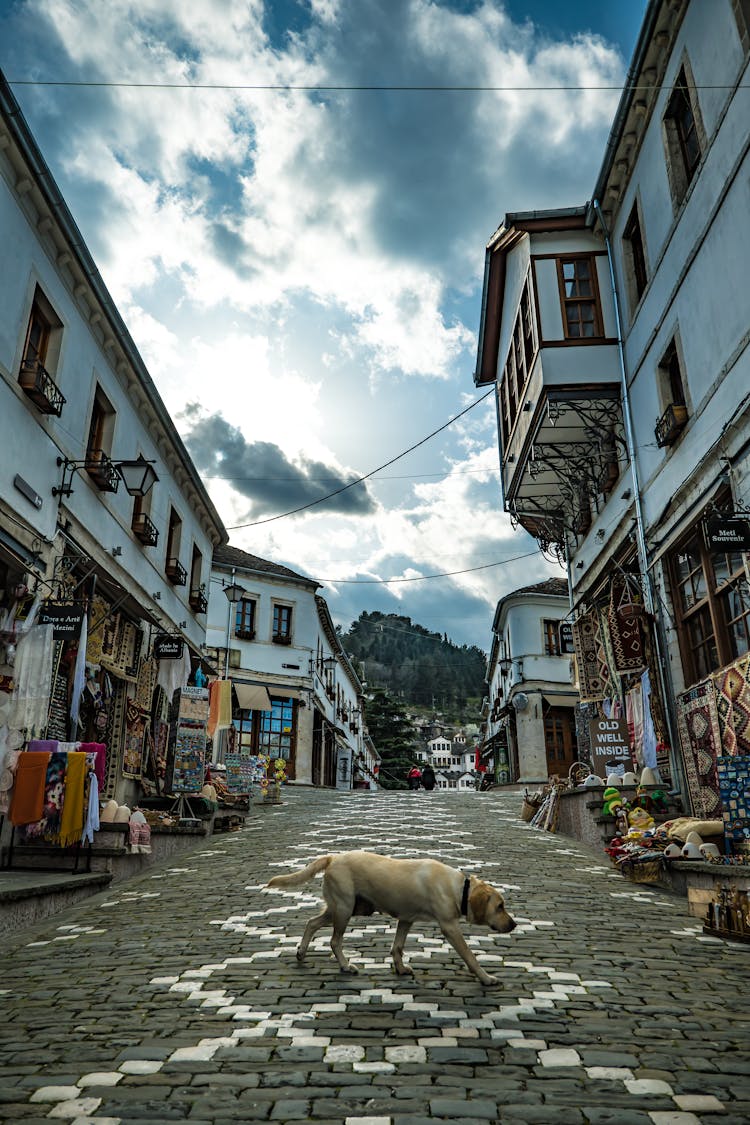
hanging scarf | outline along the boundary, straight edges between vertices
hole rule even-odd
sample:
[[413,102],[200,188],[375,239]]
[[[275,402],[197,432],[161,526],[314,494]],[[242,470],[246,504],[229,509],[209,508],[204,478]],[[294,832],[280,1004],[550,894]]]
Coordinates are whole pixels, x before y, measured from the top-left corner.
[[[26,825],[21,834],[23,839],[36,839],[43,838],[54,841],[58,838],[64,795],[64,783],[68,754],[57,752],[50,755],[44,785],[44,799],[41,817],[33,822]],[[34,759],[43,756],[34,754]]]
[[45,782],[51,754],[47,753],[36,753],[32,754],[22,753],[17,764],[13,794],[10,804],[9,816],[12,824],[16,826],[25,825],[40,819],[44,809]]
[[88,802],[84,827],[82,837],[82,843],[93,843],[94,836],[94,832],[98,831],[100,826],[99,807],[99,787],[97,775],[92,769],[88,774],[89,783]]
[[80,709],[81,699],[86,683],[86,659],[88,628],[88,621],[87,616],[84,612],[82,620],[81,629],[73,678],[71,709],[70,714],[73,734],[75,735],[77,731]]
[[81,743],[79,747],[81,752],[95,755],[95,764],[94,768],[100,789],[104,787],[106,775],[106,753],[107,749],[105,743],[89,742],[91,743]]
[[65,847],[75,844],[80,840],[84,822],[84,788],[86,776],[86,754],[79,752],[68,753],[63,806],[60,822],[60,846]]

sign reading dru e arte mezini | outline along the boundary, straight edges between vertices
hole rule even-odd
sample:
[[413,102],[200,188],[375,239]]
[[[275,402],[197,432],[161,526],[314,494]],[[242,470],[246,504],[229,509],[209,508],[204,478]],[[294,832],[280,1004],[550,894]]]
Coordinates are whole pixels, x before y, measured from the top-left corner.
[[606,778],[612,767],[628,763],[631,758],[631,753],[627,720],[623,718],[615,719],[600,718],[589,721],[589,730],[592,766],[597,775]]

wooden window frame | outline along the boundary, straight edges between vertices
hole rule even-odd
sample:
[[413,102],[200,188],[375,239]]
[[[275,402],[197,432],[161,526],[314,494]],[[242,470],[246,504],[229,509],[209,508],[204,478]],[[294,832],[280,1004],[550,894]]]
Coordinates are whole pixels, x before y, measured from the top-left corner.
[[[604,340],[603,322],[596,261],[597,256],[592,253],[578,252],[555,256],[564,340],[566,344],[575,345]],[[592,295],[583,297],[579,296],[567,297],[566,292],[566,280],[564,276],[564,266],[569,263],[575,264],[584,261],[589,263]],[[567,313],[568,306],[591,304],[593,311],[592,323],[594,330],[591,336],[575,336],[570,334]]]
[[548,656],[556,656],[561,655],[560,639],[559,634],[560,621],[552,619],[543,619],[542,624],[543,632],[544,654]]
[[[706,547],[699,523],[679,546],[669,553],[667,564],[678,639],[687,686],[703,679],[750,651],[735,649],[731,636],[731,622],[745,617],[745,634],[750,646],[750,588],[742,595],[748,600],[748,612],[731,619],[728,610],[729,595],[743,584],[748,586],[745,568],[740,560],[734,568],[730,565],[731,555],[712,555]],[[678,555],[691,554],[698,562],[688,573],[681,574],[678,568]],[[686,605],[682,592],[689,580],[694,601],[691,605]],[[726,572],[717,566],[715,559],[724,559]],[[694,580],[697,576],[702,585],[697,590]],[[717,568],[722,577],[717,580]],[[697,627],[701,623],[700,633]]]
[[636,199],[624,229],[622,239],[624,244],[627,273],[627,280],[631,309],[631,313],[634,313],[648,285],[649,275],[639,207]]
[[[668,178],[675,210],[681,206],[695,177],[706,148],[706,140],[698,99],[688,61],[685,56],[681,64],[662,119],[663,136],[666,155]],[[697,149],[697,156],[691,153],[691,138]],[[690,125],[686,130],[685,123],[686,111],[690,118]]]
[[170,505],[167,527],[165,559],[175,558],[179,558],[181,546],[181,539],[183,523],[182,519],[174,506]]
[[736,21],[738,32],[744,53],[747,54],[750,50],[750,0],[731,0],[733,13]]
[[278,643],[291,643],[292,638],[293,614],[293,606],[279,602],[274,602],[272,606],[272,639]]
[[252,597],[243,597],[237,602],[234,617],[234,636],[240,639],[249,640],[255,639],[256,627],[257,599]]
[[97,454],[102,453],[109,458],[112,449],[116,411],[101,386],[97,383],[95,387],[92,403],[87,436],[86,457],[94,461],[98,460]]

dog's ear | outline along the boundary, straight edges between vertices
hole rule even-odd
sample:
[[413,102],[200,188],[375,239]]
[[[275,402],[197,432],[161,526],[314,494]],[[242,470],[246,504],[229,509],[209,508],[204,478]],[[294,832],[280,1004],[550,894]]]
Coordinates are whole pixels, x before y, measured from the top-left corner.
[[487,912],[487,908],[491,897],[492,890],[486,883],[480,882],[471,892],[468,899],[468,902],[471,909],[471,917],[474,922],[481,924],[485,922]]

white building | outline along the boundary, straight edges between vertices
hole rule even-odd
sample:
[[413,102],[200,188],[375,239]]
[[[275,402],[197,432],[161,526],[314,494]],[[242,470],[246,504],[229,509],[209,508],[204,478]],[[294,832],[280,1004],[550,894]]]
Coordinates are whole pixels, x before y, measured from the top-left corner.
[[[232,679],[237,700],[234,723],[242,751],[284,759],[290,782],[345,788],[375,782],[377,757],[366,735],[363,714],[362,685],[341,646],[324,599],[316,593],[321,584],[286,567],[230,546],[222,546],[214,553],[207,627],[207,650],[225,677]],[[215,747],[214,760],[222,760],[223,744]],[[230,591],[235,600],[230,602],[224,591]]]
[[[748,527],[730,517],[747,517],[750,500],[750,370],[747,290],[750,276],[748,165],[750,97],[747,87],[750,9],[735,0],[650,0],[591,203],[553,212],[509,215],[489,244],[476,382],[496,382],[502,417],[500,435],[505,509],[568,566],[576,614],[574,625],[582,702],[621,714],[645,714],[654,729],[635,729],[635,755],[683,784],[695,808],[708,813],[718,802],[715,780],[703,766],[690,721],[695,707],[705,705],[717,730],[707,760],[734,749],[736,732],[724,718],[736,701],[723,695],[725,678],[750,647],[750,594],[747,583]],[[741,688],[740,711],[750,704],[750,688]],[[739,740],[743,752],[750,752],[750,732]]]
[[[142,771],[154,770],[146,730],[157,675],[179,687],[198,664],[205,630],[205,591],[213,548],[227,539],[225,531],[4,78],[0,77],[0,347],[0,615],[4,616],[0,673],[12,680],[15,638],[33,598],[16,597],[25,586],[43,599],[42,614],[69,613],[78,620],[69,636],[55,639],[49,706],[34,717],[27,736],[106,742],[109,750],[105,794],[128,802],[137,795]],[[87,628],[87,678],[89,687],[78,723],[71,721],[72,689],[68,675],[82,627]],[[151,653],[155,635],[167,634],[191,659],[157,665]],[[157,712],[166,712],[164,691]],[[133,484],[133,471],[145,486]]]
[[492,770],[498,783],[518,782],[541,783],[553,775],[566,776],[577,755],[575,708],[578,696],[572,681],[572,639],[570,635],[568,589],[564,580],[554,578],[512,592],[498,602],[493,623],[493,636],[487,672],[488,693],[485,735],[481,756]]

